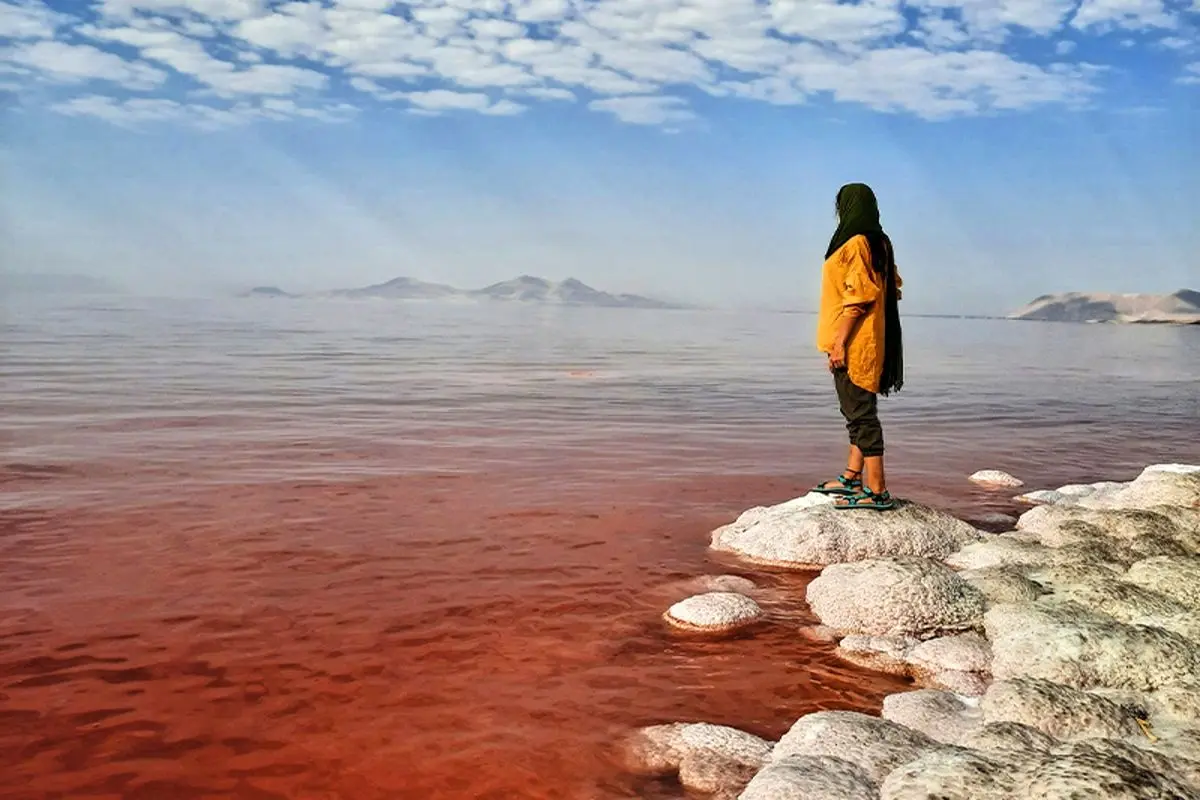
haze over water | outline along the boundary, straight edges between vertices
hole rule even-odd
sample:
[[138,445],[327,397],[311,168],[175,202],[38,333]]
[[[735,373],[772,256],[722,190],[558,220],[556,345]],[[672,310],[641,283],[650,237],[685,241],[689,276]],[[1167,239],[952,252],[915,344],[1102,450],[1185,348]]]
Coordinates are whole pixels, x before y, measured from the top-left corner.
[[[611,744],[631,726],[682,719],[718,722],[777,737],[798,716],[819,708],[871,709],[903,682],[849,668],[797,630],[813,621],[802,602],[806,576],[755,572],[707,553],[708,532],[750,506],[781,501],[838,472],[845,442],[830,379],[811,344],[815,318],[799,314],[320,301],[9,298],[0,321],[0,407],[4,408],[0,511],[0,798],[586,798],[671,796],[672,788],[625,778],[610,758]],[[1008,496],[971,487],[965,476],[979,468],[1006,468],[1034,487],[1132,477],[1148,462],[1200,461],[1200,328],[1090,326],[907,318],[907,386],[882,404],[893,492],[971,517],[1017,509]],[[696,574],[750,574],[765,590],[770,623],[735,640],[705,642],[668,635],[658,617]]]

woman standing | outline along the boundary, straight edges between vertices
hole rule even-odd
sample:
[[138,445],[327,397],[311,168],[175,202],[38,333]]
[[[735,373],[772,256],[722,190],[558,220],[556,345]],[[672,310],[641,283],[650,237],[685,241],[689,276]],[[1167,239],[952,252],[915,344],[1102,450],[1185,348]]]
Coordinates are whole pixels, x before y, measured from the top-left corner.
[[895,265],[892,243],[881,227],[877,199],[868,185],[856,183],[841,187],[836,198],[838,225],[825,255],[817,338],[818,349],[826,354],[849,435],[850,447],[847,469],[839,477],[816,487],[816,491],[837,496],[835,504],[838,509],[889,510],[897,504],[886,488],[883,430],[877,412],[877,396],[900,390],[903,384],[902,338],[898,307],[902,282]]

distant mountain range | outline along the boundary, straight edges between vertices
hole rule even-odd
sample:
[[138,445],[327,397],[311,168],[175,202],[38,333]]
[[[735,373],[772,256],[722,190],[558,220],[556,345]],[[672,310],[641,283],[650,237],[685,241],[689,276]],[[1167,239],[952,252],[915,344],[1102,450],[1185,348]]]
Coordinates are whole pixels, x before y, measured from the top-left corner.
[[291,298],[305,296],[353,298],[378,298],[394,300],[450,301],[459,300],[492,300],[559,305],[628,308],[652,308],[657,309],[682,308],[682,305],[634,294],[613,294],[595,289],[574,278],[557,282],[538,277],[525,275],[475,290],[464,290],[443,284],[427,282],[407,277],[399,277],[383,283],[359,288],[337,290],[310,295],[295,295],[273,286],[259,286],[249,291],[243,296]]
[[1185,289],[1169,295],[1131,294],[1096,294],[1074,293],[1042,296],[1010,315],[1010,319],[1086,323],[1146,323],[1169,324],[1200,324],[1200,292]]

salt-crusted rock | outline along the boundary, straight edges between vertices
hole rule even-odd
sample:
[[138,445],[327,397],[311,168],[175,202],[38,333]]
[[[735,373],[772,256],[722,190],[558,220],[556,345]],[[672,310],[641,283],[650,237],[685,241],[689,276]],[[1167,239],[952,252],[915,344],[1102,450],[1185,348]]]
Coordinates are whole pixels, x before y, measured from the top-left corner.
[[1055,605],[1071,602],[1111,617],[1121,622],[1132,623],[1137,619],[1151,617],[1167,617],[1188,612],[1188,608],[1170,598],[1139,586],[1110,577],[1106,580],[1087,580],[1056,587],[1053,594],[1042,599],[1042,604]]
[[1124,577],[1125,581],[1156,592],[1193,609],[1200,609],[1200,556],[1191,555],[1187,556],[1163,556],[1145,559],[1132,565]]
[[1055,562],[1061,559],[1061,554],[1036,542],[1023,539],[1015,536],[1001,534],[982,541],[970,543],[944,559],[949,566],[966,571],[975,571],[1012,566],[1034,565]]
[[934,740],[949,745],[961,744],[963,739],[982,725],[982,715],[975,704],[969,705],[958,695],[948,691],[922,689],[886,696],[883,702],[882,715],[884,719],[922,733]]
[[973,632],[963,634],[932,639],[918,644],[908,654],[908,661],[917,668],[933,673],[950,670],[963,672],[990,673],[991,653],[990,646],[985,638]]
[[1068,561],[1057,563],[1028,566],[1021,568],[1026,577],[1043,587],[1046,592],[1052,593],[1064,588],[1083,583],[1101,583],[1105,581],[1117,580],[1124,574],[1121,568],[1112,564],[1082,563],[1072,563]]
[[997,470],[982,470],[976,472],[969,477],[969,481],[979,484],[992,487],[1003,488],[1016,488],[1024,485],[1024,482],[1008,473]]
[[626,768],[635,774],[658,775],[670,774],[677,771],[685,753],[682,735],[689,723],[673,723],[646,727],[636,731],[627,738],[623,745],[622,760]]
[[959,573],[960,577],[980,590],[988,604],[1011,603],[1035,600],[1047,591],[1040,585],[1022,574],[1019,568],[1004,566],[965,570]]
[[1101,490],[1078,499],[1079,504],[1088,508],[1147,509],[1162,505],[1191,509],[1200,508],[1200,465],[1167,464],[1148,466],[1133,482],[1114,489]]
[[1200,728],[1191,728],[1176,732],[1168,738],[1162,739],[1148,746],[1171,760],[1178,773],[1196,787],[1200,789]]
[[664,615],[665,620],[674,627],[692,631],[721,632],[739,629],[758,621],[763,615],[761,608],[750,598],[731,592],[710,592],[691,597],[672,605]]
[[981,700],[980,709],[986,723],[1019,723],[1059,739],[1076,739],[1094,737],[1115,737],[1139,733],[1134,717],[1115,702],[1097,695],[1045,680],[1023,678],[994,682]]
[[[1136,707],[1148,712],[1155,724],[1164,724],[1178,728],[1181,724],[1186,727],[1197,726],[1200,730],[1200,675],[1188,683],[1166,686],[1154,691],[1137,691],[1126,689],[1099,688],[1091,690],[1090,694],[1103,697],[1122,706]],[[1194,758],[1200,761],[1200,748]],[[1196,743],[1200,747],[1200,737]]]
[[1200,523],[1200,513],[1168,507],[1149,509],[1119,509],[1099,510],[1069,505],[1036,507],[1022,515],[1017,522],[1018,530],[1035,536],[1040,543],[1050,547],[1060,547],[1103,539],[1118,543],[1123,551],[1135,554],[1140,558],[1162,555],[1185,555],[1200,542],[1200,535],[1196,530]]
[[984,606],[982,594],[944,565],[928,559],[908,557],[884,560],[874,560],[829,566],[808,585],[807,596],[810,607],[823,623],[843,633],[862,633],[883,636],[906,636],[929,637],[968,629],[979,622]]
[[623,755],[626,767],[632,772],[649,775],[664,775],[677,774],[682,785],[688,789],[712,795],[734,797],[769,759],[772,745],[760,738],[736,729],[704,723],[675,723],[644,728],[631,735],[625,743]]
[[959,743],[961,746],[986,753],[997,754],[1013,753],[1024,756],[1032,752],[1048,753],[1061,743],[1058,740],[1033,727],[1014,722],[991,722],[972,729],[965,734]]
[[956,670],[946,670],[934,674],[925,681],[931,687],[948,691],[967,697],[979,697],[985,693],[990,683],[990,676],[984,673],[960,671]]
[[1174,633],[1157,628],[1126,625],[1072,603],[1048,604],[1041,601],[1034,604],[999,605],[989,610],[985,616],[985,629],[993,650],[992,675],[1001,680],[1022,677],[1041,678],[1081,688],[1107,687],[1153,690],[1163,686],[1185,683],[1200,672],[1200,646]]
[[1200,763],[1184,758],[1172,757],[1160,752],[1133,745],[1127,741],[1112,739],[1094,738],[1060,746],[1054,749],[1054,754],[1085,752],[1089,751],[1124,759],[1145,770],[1167,776],[1188,786],[1192,789],[1200,789],[1200,783],[1196,783],[1200,775]]
[[793,755],[770,764],[754,777],[740,796],[740,800],[879,800],[879,793],[868,773],[856,763],[835,757]]
[[689,752],[681,761],[679,769],[679,781],[687,789],[705,794],[732,793],[743,788],[761,768],[761,763],[749,763],[744,759],[734,758],[720,751],[704,752]]
[[942,558],[983,535],[971,526],[941,511],[915,504],[906,504],[886,513],[861,513],[836,510],[828,501],[815,505],[797,500],[776,507],[753,509],[734,522],[714,531],[711,546],[718,551],[730,552],[758,563],[804,568],[893,556],[923,556]]
[[674,723],[647,727],[634,732],[625,742],[623,760],[630,771],[640,774],[665,775],[679,771],[685,760],[692,759],[690,770],[693,775],[702,773],[697,759],[707,759],[728,769],[741,771],[742,767],[759,768],[768,761],[772,748],[771,743],[753,735],[733,728],[705,723]]
[[1064,502],[1068,500],[1068,496],[1057,491],[1051,490],[1034,490],[1016,496],[1014,499],[1018,502],[1037,505],[1042,504],[1056,504]]
[[883,783],[881,795],[884,800],[1007,800],[1015,798],[1042,800],[1083,800],[1087,798],[1110,798],[1114,800],[1185,800],[1195,797],[1194,791],[1173,772],[1159,772],[1147,765],[1158,763],[1123,751],[1118,747],[1098,747],[1076,742],[1047,753],[1007,751],[984,754],[965,751],[929,753],[893,772]]
[[1110,798],[1114,800],[1173,800],[1195,798],[1195,793],[1175,776],[1156,773],[1119,756],[1077,742],[1066,753],[1056,753],[1044,759],[1033,769],[1022,772],[1017,784],[1015,796],[1037,800],[1066,800],[1070,798]]
[[912,637],[902,637],[859,635],[850,635],[842,639],[837,648],[837,654],[845,660],[868,669],[895,674],[906,675],[910,672],[909,653],[920,641]]
[[1176,634],[1195,643],[1200,645],[1200,611],[1186,611],[1170,614],[1132,616],[1127,622],[1132,625],[1159,628]]
[[1006,800],[1024,796],[1013,793],[1019,771],[1012,762],[968,751],[939,751],[927,753],[891,772],[882,783],[880,797],[884,800]]
[[841,758],[854,762],[866,771],[872,781],[879,783],[894,768],[918,757],[923,751],[940,745],[923,734],[876,717],[854,712],[838,711],[825,711],[807,715],[796,722],[775,747],[771,759],[774,764],[796,756],[824,756]]
[[974,525],[998,529],[1011,530],[1016,523],[1018,518],[1012,515],[998,512],[985,512],[973,515],[966,519]]

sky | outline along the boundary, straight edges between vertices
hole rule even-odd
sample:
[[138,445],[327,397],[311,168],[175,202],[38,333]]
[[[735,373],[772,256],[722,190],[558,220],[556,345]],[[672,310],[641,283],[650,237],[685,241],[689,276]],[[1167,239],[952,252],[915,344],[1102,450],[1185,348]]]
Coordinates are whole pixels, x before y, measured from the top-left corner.
[[1194,203],[1200,180],[1200,0],[426,0],[409,4],[380,0],[112,0],[42,3],[0,1],[1,256],[6,270],[99,275],[148,292],[228,291],[266,283],[301,291],[365,285],[403,275],[473,288],[525,273],[710,305],[812,307],[839,185],[862,180],[875,188],[906,284],[905,305],[913,312],[998,313],[1051,291],[1164,292],[1200,285],[1200,240]]

